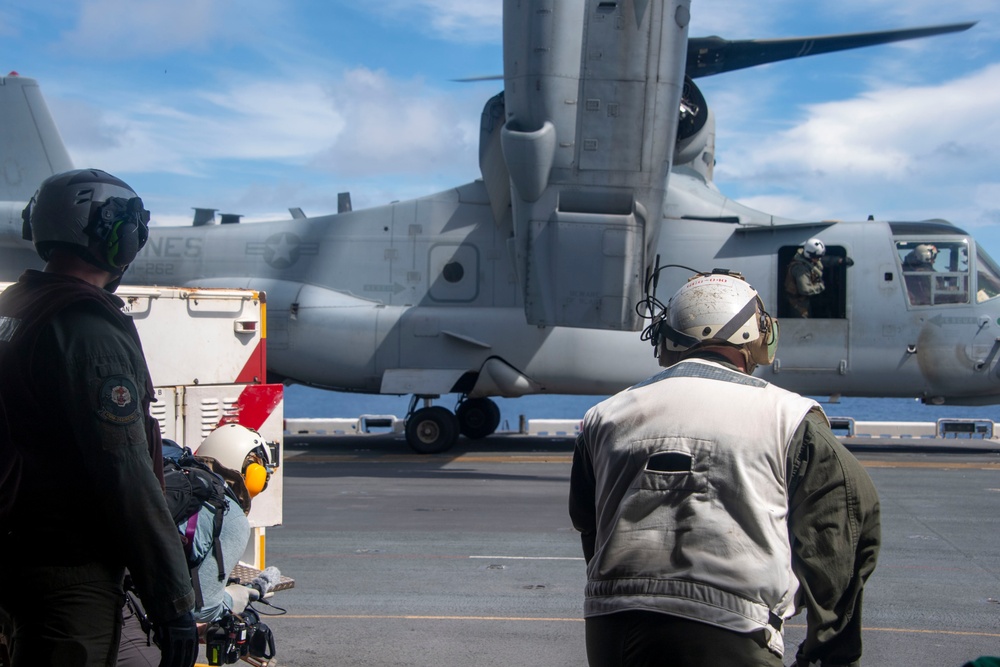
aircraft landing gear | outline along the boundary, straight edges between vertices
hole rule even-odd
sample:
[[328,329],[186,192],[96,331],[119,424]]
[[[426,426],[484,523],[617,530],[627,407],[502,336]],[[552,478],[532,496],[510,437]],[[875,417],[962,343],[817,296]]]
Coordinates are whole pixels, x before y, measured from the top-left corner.
[[[431,400],[438,396],[421,396],[415,395],[411,401],[406,419],[405,430],[407,442],[414,451],[423,454],[432,454],[445,452],[454,445],[460,434],[470,439],[481,439],[493,434],[500,424],[501,411],[495,402],[487,398],[463,399],[458,405],[454,414],[444,407],[431,405]],[[425,406],[415,409],[418,400],[424,400]]]
[[463,400],[458,406],[456,412],[461,434],[471,439],[481,439],[493,434],[499,425],[501,418],[501,412],[496,403],[488,398],[475,398]]
[[[449,450],[457,441],[460,431],[458,418],[450,411],[442,406],[430,406],[430,397],[422,397],[414,396],[409,413],[406,419],[405,431],[407,442],[416,452],[423,454],[432,454],[439,453]],[[413,409],[418,398],[422,398],[429,404],[417,410]]]

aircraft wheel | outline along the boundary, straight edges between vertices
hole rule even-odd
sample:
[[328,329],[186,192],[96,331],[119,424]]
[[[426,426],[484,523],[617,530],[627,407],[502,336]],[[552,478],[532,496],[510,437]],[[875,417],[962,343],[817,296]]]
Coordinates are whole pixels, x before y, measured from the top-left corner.
[[495,402],[487,398],[475,398],[466,400],[459,405],[456,411],[456,416],[459,422],[461,434],[471,439],[481,439],[493,434],[496,430],[500,423],[501,417],[500,409]]
[[451,448],[457,440],[459,433],[459,425],[457,417],[447,409],[439,406],[432,406],[419,409],[412,413],[406,421],[405,431],[408,444],[417,452],[423,454],[431,454],[444,452]]

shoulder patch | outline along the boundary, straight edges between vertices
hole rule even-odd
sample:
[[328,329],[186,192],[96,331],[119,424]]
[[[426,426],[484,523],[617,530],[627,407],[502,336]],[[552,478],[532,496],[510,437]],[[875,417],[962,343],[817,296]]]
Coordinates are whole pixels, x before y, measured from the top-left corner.
[[102,420],[117,424],[131,424],[140,418],[140,398],[133,381],[126,376],[115,376],[107,379],[102,385],[98,399],[98,415]]

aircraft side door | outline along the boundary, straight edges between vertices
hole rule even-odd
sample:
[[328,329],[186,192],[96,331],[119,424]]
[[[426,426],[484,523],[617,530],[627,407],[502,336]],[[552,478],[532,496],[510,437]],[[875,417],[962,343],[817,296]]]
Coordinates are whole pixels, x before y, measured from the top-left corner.
[[847,256],[846,247],[827,245],[822,280],[823,290],[806,298],[805,311],[809,317],[799,317],[802,310],[796,309],[792,301],[797,295],[790,294],[794,280],[790,274],[799,246],[785,246],[778,250],[778,316],[780,327],[780,340],[772,371],[778,373],[838,374],[847,375],[849,364],[850,325],[847,316],[847,301],[849,272],[843,261]]

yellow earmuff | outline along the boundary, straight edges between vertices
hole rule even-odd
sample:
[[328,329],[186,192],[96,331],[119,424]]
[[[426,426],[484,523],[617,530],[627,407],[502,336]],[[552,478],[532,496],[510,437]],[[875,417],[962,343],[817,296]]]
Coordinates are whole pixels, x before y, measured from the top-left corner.
[[264,466],[256,463],[250,463],[245,467],[244,476],[245,485],[252,499],[266,488],[269,478],[269,473]]

